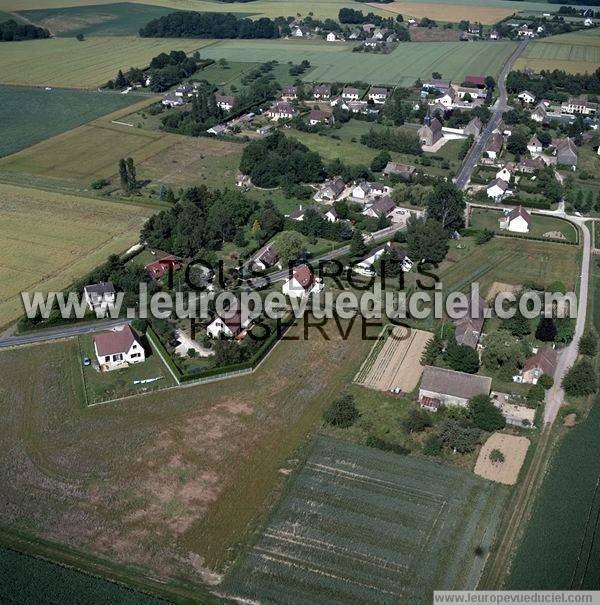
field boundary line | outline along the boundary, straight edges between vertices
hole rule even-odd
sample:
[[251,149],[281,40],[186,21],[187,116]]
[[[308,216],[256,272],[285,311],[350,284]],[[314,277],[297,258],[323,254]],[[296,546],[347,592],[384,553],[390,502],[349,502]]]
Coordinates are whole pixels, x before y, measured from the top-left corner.
[[[389,330],[392,324],[388,324],[381,330],[378,336],[377,340],[370,349],[369,353],[361,365],[354,378],[353,377],[353,382],[356,382],[360,384],[364,384],[364,379],[359,378],[362,374],[363,369],[369,361],[373,354],[376,347],[382,348],[388,338],[381,338],[385,332]],[[377,353],[380,351],[378,349]]]
[[83,357],[83,352],[81,348],[81,343],[79,335],[76,335],[77,346],[78,352],[78,364],[81,377],[82,381],[84,398],[84,404],[86,408],[89,407],[89,401],[87,393],[87,385],[83,369],[81,362]]

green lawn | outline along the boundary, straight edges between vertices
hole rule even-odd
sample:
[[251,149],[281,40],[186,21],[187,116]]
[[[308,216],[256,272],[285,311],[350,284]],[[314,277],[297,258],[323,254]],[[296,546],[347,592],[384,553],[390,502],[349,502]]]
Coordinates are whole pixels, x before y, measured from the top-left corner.
[[[528,235],[535,237],[543,237],[545,233],[554,232],[560,232],[568,242],[577,242],[577,233],[575,227],[570,223],[559,218],[534,214],[532,216],[532,223]],[[476,228],[493,230],[499,233],[503,233],[499,226],[499,220],[501,217],[501,211],[490,210],[479,208],[473,208],[470,221],[470,225]]]
[[305,41],[283,40],[229,40],[218,42],[203,51],[201,55],[216,59],[223,58],[237,62],[242,61],[263,62],[275,58],[280,62],[308,60],[316,69],[304,74],[303,80],[313,82],[350,82],[359,80],[371,83],[410,86],[419,78],[424,79],[430,78],[433,69],[439,70],[444,77],[461,82],[465,75],[473,73],[482,73],[498,76],[502,66],[515,47],[514,42],[479,42],[472,44],[457,42],[431,43],[402,43],[389,55],[366,53],[353,53],[351,44],[332,45],[320,40]]
[[48,91],[38,88],[29,88],[5,86],[0,85],[0,121],[3,125],[0,140],[0,157],[14,153],[41,141],[141,100],[139,96],[133,95],[106,94],[94,92],[67,90],[54,90]]
[[[146,350],[146,360],[142,363],[132,365],[128,368],[106,372],[100,372],[94,366],[96,362],[93,340],[93,335],[78,336],[79,345],[82,356],[92,359],[92,365],[88,366],[81,365],[82,369],[88,405],[119,398],[160,390],[175,384],[173,377],[155,350],[146,339],[142,339]],[[160,377],[157,381],[145,384],[133,384],[137,380],[142,380]]]

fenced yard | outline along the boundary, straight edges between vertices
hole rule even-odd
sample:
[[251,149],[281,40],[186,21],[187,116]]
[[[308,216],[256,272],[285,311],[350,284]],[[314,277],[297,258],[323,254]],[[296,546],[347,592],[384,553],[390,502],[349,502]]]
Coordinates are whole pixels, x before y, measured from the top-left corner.
[[284,602],[289,605],[319,603],[324,605],[345,603],[384,604],[401,602],[414,604],[431,603],[433,589],[475,588],[498,523],[499,515],[507,490],[465,471],[425,460],[397,455],[321,437],[317,441],[311,456],[249,555],[222,585],[224,595],[250,602]]

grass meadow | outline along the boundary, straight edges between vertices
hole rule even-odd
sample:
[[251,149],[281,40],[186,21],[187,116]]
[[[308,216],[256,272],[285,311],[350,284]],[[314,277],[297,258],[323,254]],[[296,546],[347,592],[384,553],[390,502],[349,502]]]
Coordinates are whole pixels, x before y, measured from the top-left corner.
[[554,36],[531,42],[517,61],[515,65],[516,69],[530,68],[536,71],[557,69],[566,71],[570,73],[591,73],[597,69],[600,64],[600,32],[598,28]]
[[[486,555],[492,543],[507,489],[477,477],[470,472],[427,460],[388,453],[327,438],[319,437],[304,467],[297,476],[249,555],[224,583],[224,595],[249,602],[284,602],[290,605],[354,603],[384,604],[394,602],[431,603],[433,589],[475,589]],[[474,554],[477,547],[482,549],[481,557]]]
[[115,77],[119,69],[127,70],[132,66],[141,67],[147,66],[152,58],[160,53],[174,50],[195,51],[212,42],[208,40],[139,38],[127,36],[111,37],[91,37],[81,42],[73,38],[57,38],[27,41],[4,45],[0,54],[0,83],[5,84],[75,88],[95,88]]
[[189,602],[204,602],[201,583],[218,583],[222,566],[236,556],[254,525],[266,514],[285,479],[281,469],[291,469],[308,434],[319,424],[323,410],[351,380],[373,342],[362,340],[360,325],[356,324],[345,341],[332,324],[327,327],[329,341],[313,328],[305,340],[301,326],[287,334],[300,340],[283,340],[253,375],[221,382],[152,393],[125,401],[88,408],[82,406],[81,368],[76,340],[2,352],[0,356],[0,389],[3,394],[3,422],[0,431],[0,472],[3,488],[3,506],[0,515],[0,527],[25,534],[33,545],[41,538],[53,545],[53,558],[59,561],[66,559],[76,566],[129,583],[158,584],[169,596],[186,595]]
[[23,313],[20,291],[56,291],[68,286],[71,282],[106,260],[109,254],[122,252],[138,240],[140,227],[153,210],[131,204],[124,204],[18,187],[12,185],[0,184],[0,238],[4,244],[0,272],[0,328],[19,317]]
[[233,61],[248,61],[263,62],[275,58],[280,62],[309,60],[314,69],[303,76],[304,81],[319,82],[350,82],[359,80],[374,84],[411,85],[419,78],[424,79],[430,78],[433,71],[440,71],[444,77],[461,82],[465,75],[474,73],[498,76],[502,66],[515,47],[514,42],[481,42],[470,44],[459,42],[402,43],[389,55],[366,53],[352,53],[350,44],[333,45],[324,41],[264,40],[230,40],[219,41],[202,51],[202,56],[216,59],[223,58]]
[[0,86],[0,121],[3,125],[0,141],[0,157],[14,153],[48,138],[81,125],[103,115],[133,104],[139,97],[133,95],[104,94],[95,92],[64,90],[47,91],[39,88],[28,88],[5,86]]

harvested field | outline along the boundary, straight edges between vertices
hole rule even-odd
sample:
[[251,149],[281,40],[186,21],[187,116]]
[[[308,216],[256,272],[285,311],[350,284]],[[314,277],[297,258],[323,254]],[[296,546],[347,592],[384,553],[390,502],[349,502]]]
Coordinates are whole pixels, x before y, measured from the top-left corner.
[[[475,474],[499,483],[507,485],[513,485],[517,483],[519,472],[525,460],[526,454],[530,443],[529,439],[501,433],[494,433],[488,439],[481,449],[474,470]],[[504,456],[504,462],[492,462],[489,457],[492,450],[499,450]]]
[[288,605],[358,603],[371,604],[408,603],[412,605],[431,603],[433,589],[475,589],[485,558],[472,555],[476,547],[481,547],[486,555],[494,536],[508,489],[480,479],[469,472],[427,460],[397,455],[320,436],[316,442],[309,459],[275,512],[254,548],[225,581],[221,589],[225,595],[245,603],[284,603]]
[[406,392],[411,392],[417,385],[423,370],[420,360],[422,354],[428,342],[432,337],[431,333],[419,330],[409,329],[402,326],[395,326],[390,332],[382,347],[378,349],[376,345],[355,378],[355,382],[374,389],[386,391],[397,387]]
[[0,239],[3,243],[2,260],[0,264],[0,327],[18,318],[23,312],[20,291],[59,291],[88,271],[105,261],[108,255],[122,252],[138,240],[141,227],[148,216],[153,213],[151,209],[134,205],[80,197],[0,184]]
[[509,292],[516,293],[522,289],[523,285],[517,285],[499,282],[493,282],[490,288],[486,297],[486,301],[491,302],[496,298],[499,293],[504,292]]
[[459,41],[461,33],[460,30],[437,28],[414,27],[410,29],[410,38],[412,42],[446,42]]
[[[405,16],[409,16],[419,19],[425,17],[438,21],[447,22],[458,22],[462,20],[476,21],[486,25],[494,24],[515,13],[514,8],[506,7],[473,6],[466,4],[442,4],[426,2],[393,2],[384,5],[384,10]],[[368,6],[372,8],[381,8],[375,3]]]
[[[223,565],[234,557],[251,524],[269,508],[271,495],[282,479],[281,469],[289,469],[298,448],[320,422],[323,410],[350,381],[372,342],[362,341],[360,325],[355,326],[344,340],[332,323],[326,327],[331,340],[325,340],[316,329],[309,332],[310,340],[302,340],[302,328],[293,328],[289,336],[300,336],[301,341],[282,340],[253,376],[149,394],[121,402],[84,409],[81,403],[80,362],[74,340],[0,353],[0,386],[3,421],[0,430],[0,478],[3,488],[2,527],[23,530],[33,541],[42,538],[55,545],[55,558],[60,561],[62,551],[85,569],[92,554],[94,572],[113,577],[114,567],[130,578],[146,581],[155,579],[176,596],[187,590],[188,601],[204,601],[199,583],[218,583]],[[319,381],[308,379],[318,373]]]

